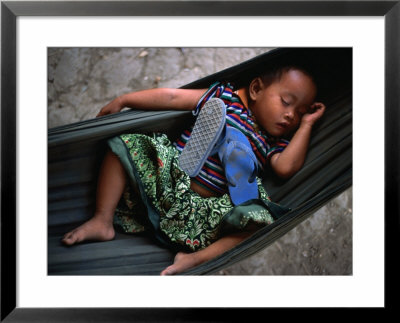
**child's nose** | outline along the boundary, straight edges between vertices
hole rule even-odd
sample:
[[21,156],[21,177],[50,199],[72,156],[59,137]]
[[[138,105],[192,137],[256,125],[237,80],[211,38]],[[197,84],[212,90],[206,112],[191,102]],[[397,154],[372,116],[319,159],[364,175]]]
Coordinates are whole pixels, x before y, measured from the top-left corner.
[[294,117],[294,110],[292,109],[287,109],[285,112],[285,118],[289,120],[292,120]]

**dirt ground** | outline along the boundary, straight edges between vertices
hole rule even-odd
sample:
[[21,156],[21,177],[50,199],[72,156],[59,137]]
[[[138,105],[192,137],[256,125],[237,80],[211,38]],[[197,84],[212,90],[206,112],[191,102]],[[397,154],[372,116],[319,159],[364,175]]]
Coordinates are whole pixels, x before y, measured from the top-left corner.
[[[120,94],[133,91],[155,87],[179,87],[190,82],[253,57],[270,49],[264,48],[57,48],[48,48],[48,124],[49,128],[93,118],[104,105]],[[230,267],[220,271],[219,275],[352,275],[352,189],[350,188],[328,203],[302,223],[262,251]]]

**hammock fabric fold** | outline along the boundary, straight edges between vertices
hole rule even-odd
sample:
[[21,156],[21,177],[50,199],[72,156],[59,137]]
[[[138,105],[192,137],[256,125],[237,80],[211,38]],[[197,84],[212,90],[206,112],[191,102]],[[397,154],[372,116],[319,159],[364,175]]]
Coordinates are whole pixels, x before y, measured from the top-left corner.
[[[89,242],[69,247],[64,246],[59,242],[63,234],[91,217],[93,213],[98,172],[106,147],[106,139],[125,132],[165,132],[171,138],[176,138],[184,127],[194,121],[191,112],[164,111],[160,112],[131,110],[107,116],[50,129],[48,133],[48,275],[158,275],[161,270],[173,262],[174,252],[159,244],[155,238],[146,233],[131,235],[118,233],[112,242]],[[182,88],[204,88],[216,81],[229,81],[240,87],[248,82],[264,68],[278,64],[300,65],[312,71],[319,85],[319,100],[326,104],[327,110],[323,118],[314,129],[306,162],[302,170],[289,180],[284,181],[269,173],[265,174],[263,184],[273,201],[290,207],[292,211],[257,232],[241,244],[212,260],[188,271],[184,275],[212,274],[261,250],[289,231],[323,205],[352,185],[352,50],[348,48],[286,48],[273,50],[260,56],[187,85]]]

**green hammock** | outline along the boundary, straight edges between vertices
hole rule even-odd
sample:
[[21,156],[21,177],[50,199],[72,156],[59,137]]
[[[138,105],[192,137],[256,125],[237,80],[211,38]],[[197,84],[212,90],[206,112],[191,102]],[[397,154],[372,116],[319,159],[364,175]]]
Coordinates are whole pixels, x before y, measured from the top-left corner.
[[[55,128],[48,130],[48,275],[158,275],[162,269],[173,262],[174,252],[161,245],[149,234],[130,235],[117,232],[115,239],[108,242],[89,242],[69,247],[63,246],[60,241],[63,234],[91,217],[94,211],[96,186],[99,168],[106,148],[105,140],[123,132],[143,132],[158,131],[166,133],[172,138],[176,138],[179,134],[193,119],[191,112],[165,111],[161,112],[129,110],[120,113]],[[314,129],[310,147],[304,167],[290,180],[284,181],[269,173],[265,174],[263,183],[274,201],[289,207],[293,210],[275,222],[261,229],[239,245],[216,258],[183,274],[210,274],[245,258],[263,249],[294,227],[331,199],[352,185],[352,50],[348,48],[285,48],[271,51],[240,64],[188,84],[183,88],[205,88],[215,81],[231,81],[239,87],[246,84],[263,69],[280,63],[304,66],[313,72],[319,85],[319,97],[328,107],[323,118]]]

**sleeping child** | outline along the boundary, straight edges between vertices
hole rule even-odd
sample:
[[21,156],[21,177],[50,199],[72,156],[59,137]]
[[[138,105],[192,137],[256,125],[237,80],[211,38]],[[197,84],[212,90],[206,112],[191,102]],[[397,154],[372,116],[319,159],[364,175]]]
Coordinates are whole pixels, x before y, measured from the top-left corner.
[[178,250],[173,263],[162,271],[161,275],[177,274],[210,260],[237,245],[262,226],[272,223],[279,213],[288,210],[271,201],[259,177],[268,166],[280,177],[289,178],[301,168],[304,162],[313,126],[324,114],[325,104],[315,101],[317,88],[313,78],[304,68],[293,66],[282,66],[266,72],[252,80],[248,86],[236,90],[231,84],[214,83],[207,89],[175,89],[159,88],[129,93],[118,97],[101,109],[98,116],[117,113],[124,107],[147,110],[191,110],[196,117],[194,125],[183,132],[174,143],[164,134],[123,134],[108,140],[108,149],[100,170],[96,198],[96,210],[92,218],[64,236],[62,242],[66,245],[72,245],[87,240],[108,241],[115,237],[114,225],[118,225],[126,232],[140,232],[149,227],[159,240]]

